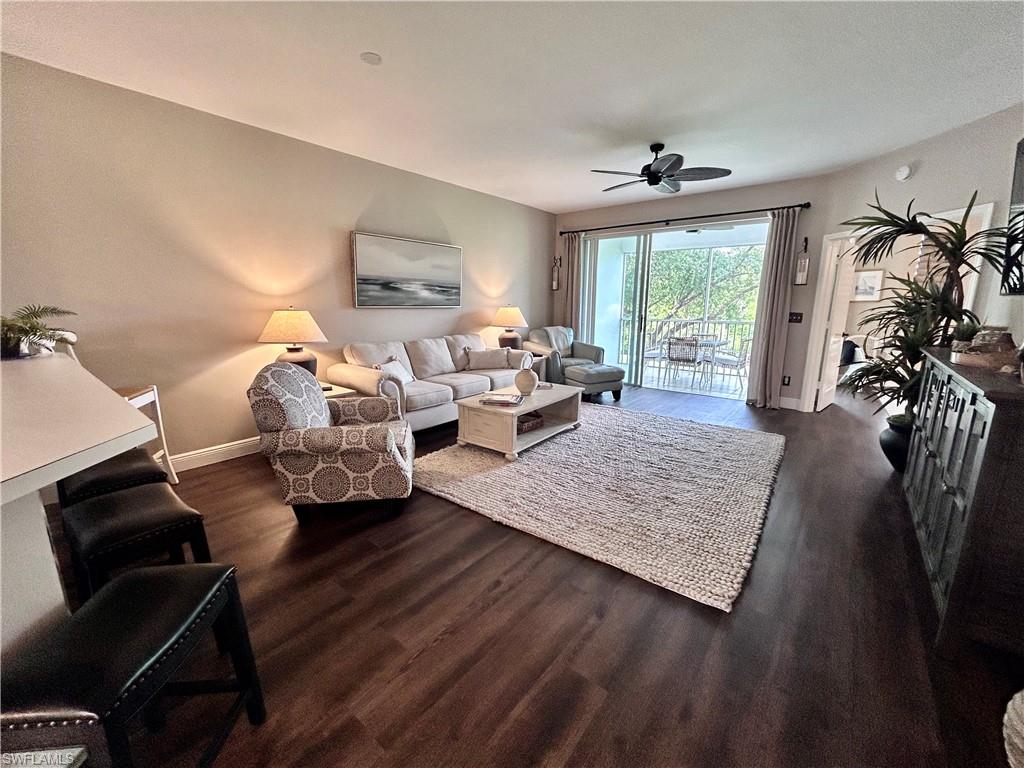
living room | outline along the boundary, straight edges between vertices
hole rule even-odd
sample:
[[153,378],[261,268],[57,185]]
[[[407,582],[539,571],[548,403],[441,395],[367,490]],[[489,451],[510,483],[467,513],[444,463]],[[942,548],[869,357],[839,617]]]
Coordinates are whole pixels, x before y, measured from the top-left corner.
[[[764,3],[18,3],[2,7],[3,542],[3,759],[63,760],[56,764],[243,765],[1024,765],[1024,569],[1019,482],[1024,323],[1017,207],[1024,204],[1024,12],[1018,3]],[[860,321],[904,302],[891,325]]]

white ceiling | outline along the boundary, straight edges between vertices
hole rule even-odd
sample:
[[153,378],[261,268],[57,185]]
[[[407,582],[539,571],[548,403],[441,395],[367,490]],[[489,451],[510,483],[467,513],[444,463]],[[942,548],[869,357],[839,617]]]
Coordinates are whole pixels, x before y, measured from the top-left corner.
[[[1024,4],[1018,2],[896,3],[242,3],[7,3],[3,4],[2,48],[6,52],[338,150],[551,211],[561,212],[662,197],[643,185],[601,194],[617,177],[589,174],[590,167],[636,171],[649,157],[647,145],[656,139],[685,156],[687,165],[726,166],[735,171],[728,179],[684,184],[684,192],[695,193],[822,173],[918,141],[1012,105],[1023,99]],[[366,66],[358,56],[369,49],[384,56],[381,67]]]

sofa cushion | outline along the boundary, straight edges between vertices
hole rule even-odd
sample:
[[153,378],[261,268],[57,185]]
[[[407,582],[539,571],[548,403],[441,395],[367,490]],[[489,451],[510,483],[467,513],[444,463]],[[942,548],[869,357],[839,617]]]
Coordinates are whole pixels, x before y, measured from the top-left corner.
[[345,346],[343,350],[347,362],[364,367],[371,367],[375,364],[382,364],[394,359],[401,363],[411,375],[415,373],[406,350],[405,345],[401,342],[368,342],[366,343],[352,343]]
[[475,350],[470,350],[466,352],[469,360],[467,370],[471,371],[506,368],[509,368],[509,351],[506,347],[501,349]]
[[444,338],[431,338],[411,341],[404,343],[414,373],[418,379],[425,379],[445,373],[454,373],[456,368]]
[[407,411],[412,411],[452,402],[454,398],[452,389],[447,386],[430,382],[417,380],[404,385],[405,395],[405,406]]
[[453,392],[453,397],[457,400],[486,392],[490,390],[492,386],[489,377],[465,373],[449,373],[436,376],[424,380],[450,387]]
[[562,362],[563,372],[567,367],[580,366],[588,366],[595,365],[594,361],[587,358],[562,357]]
[[405,366],[397,360],[392,360],[381,364],[376,364],[372,367],[394,378],[403,384],[416,380],[414,376],[406,370]]
[[570,366],[564,369],[565,380],[587,384],[605,383],[621,381],[624,377],[624,370],[614,366],[598,364]]
[[465,370],[469,362],[468,357],[465,351],[467,347],[473,350],[485,350],[486,346],[482,338],[479,334],[456,334],[443,337],[444,338],[457,371]]
[[521,370],[504,368],[499,369],[474,370],[472,375],[479,376],[485,376],[490,380],[492,389],[496,389],[513,386],[515,382],[515,377]]

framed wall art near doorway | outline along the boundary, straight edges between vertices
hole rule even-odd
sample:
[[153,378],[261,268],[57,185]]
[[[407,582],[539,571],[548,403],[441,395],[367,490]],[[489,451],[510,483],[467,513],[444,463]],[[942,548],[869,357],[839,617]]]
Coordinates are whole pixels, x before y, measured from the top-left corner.
[[854,278],[853,294],[851,298],[852,302],[867,302],[880,301],[882,297],[881,293],[884,283],[884,270],[856,271]]

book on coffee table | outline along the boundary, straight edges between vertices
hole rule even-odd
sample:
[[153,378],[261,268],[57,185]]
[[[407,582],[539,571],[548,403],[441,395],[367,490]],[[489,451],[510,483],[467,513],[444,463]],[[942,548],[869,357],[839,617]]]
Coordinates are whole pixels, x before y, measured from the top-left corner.
[[522,395],[514,394],[489,394],[480,399],[481,405],[491,405],[509,407],[514,407],[520,405],[524,399]]

